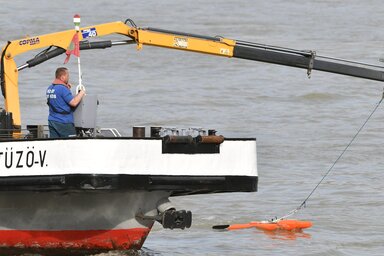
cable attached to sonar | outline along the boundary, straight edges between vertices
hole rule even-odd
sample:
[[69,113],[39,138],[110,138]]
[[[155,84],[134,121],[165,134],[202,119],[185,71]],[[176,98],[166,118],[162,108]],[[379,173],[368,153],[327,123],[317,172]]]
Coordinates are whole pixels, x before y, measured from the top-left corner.
[[300,210],[306,207],[306,204],[309,199],[329,174],[360,133],[376,111],[381,104],[384,98],[384,87],[383,92],[380,101],[376,104],[375,108],[371,112],[368,117],[338,157],[333,163],[317,184],[309,194],[298,207],[294,209],[287,214],[279,218],[276,217],[266,221],[256,221],[243,224],[219,225],[213,226],[212,229],[227,230],[231,230],[249,228],[254,227],[266,231],[286,230],[291,231],[301,230],[312,226],[312,222],[308,221],[291,220],[287,218],[295,214]]

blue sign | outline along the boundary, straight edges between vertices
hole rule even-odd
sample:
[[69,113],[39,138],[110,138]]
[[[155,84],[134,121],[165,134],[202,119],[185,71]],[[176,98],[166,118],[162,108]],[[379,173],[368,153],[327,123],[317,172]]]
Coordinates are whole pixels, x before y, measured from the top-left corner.
[[81,30],[81,32],[84,40],[85,39],[91,37],[96,37],[97,35],[97,33],[96,28],[88,28],[90,29]]

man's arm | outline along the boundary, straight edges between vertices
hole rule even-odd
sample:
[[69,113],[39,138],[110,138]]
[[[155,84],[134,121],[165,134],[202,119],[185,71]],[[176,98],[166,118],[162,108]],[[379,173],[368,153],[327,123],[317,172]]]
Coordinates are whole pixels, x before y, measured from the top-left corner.
[[72,107],[76,107],[80,102],[82,98],[85,94],[85,92],[83,91],[79,91],[79,92],[69,103],[70,106]]

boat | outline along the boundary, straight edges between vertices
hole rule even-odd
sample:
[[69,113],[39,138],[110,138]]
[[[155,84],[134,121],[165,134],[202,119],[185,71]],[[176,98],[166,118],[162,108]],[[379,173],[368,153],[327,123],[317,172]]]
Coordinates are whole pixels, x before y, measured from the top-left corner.
[[[54,139],[47,136],[46,125],[27,124],[22,127],[18,86],[18,75],[22,70],[33,67],[47,60],[64,54],[75,34],[79,37],[79,50],[103,49],[123,45],[136,45],[138,49],[150,46],[208,54],[215,56],[240,58],[306,69],[309,76],[312,70],[318,70],[380,81],[384,80],[383,72],[376,67],[318,56],[312,51],[302,51],[218,37],[213,37],[154,28],[140,28],[129,18],[125,22],[118,21],[8,41],[1,52],[1,87],[5,106],[0,115],[0,254],[40,253],[46,255],[78,254],[82,255],[113,250],[140,249],[155,222],[159,222],[164,228],[183,229],[191,227],[192,215],[191,211],[176,208],[170,201],[171,197],[199,194],[241,192],[256,192],[258,185],[256,138],[229,138],[219,134],[213,129],[192,128],[178,129],[170,127],[148,127],[132,127],[132,136],[124,137],[115,128],[100,128],[95,121],[98,103],[97,96],[88,94],[74,113],[78,136]],[[43,51],[21,65],[17,66],[14,58],[26,52],[42,48]],[[118,34],[125,39],[116,41],[98,39],[111,34]]]

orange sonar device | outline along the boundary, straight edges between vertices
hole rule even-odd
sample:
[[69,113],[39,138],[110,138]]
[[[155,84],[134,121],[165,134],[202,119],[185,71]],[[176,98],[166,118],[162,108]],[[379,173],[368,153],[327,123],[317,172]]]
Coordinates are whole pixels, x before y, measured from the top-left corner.
[[221,225],[214,226],[211,228],[216,229],[235,230],[240,229],[253,228],[257,228],[266,231],[276,231],[280,230],[291,231],[300,231],[303,229],[309,228],[312,226],[312,222],[308,221],[293,220],[287,219],[282,219],[284,220],[270,221],[250,222],[245,224],[241,224]]

